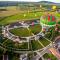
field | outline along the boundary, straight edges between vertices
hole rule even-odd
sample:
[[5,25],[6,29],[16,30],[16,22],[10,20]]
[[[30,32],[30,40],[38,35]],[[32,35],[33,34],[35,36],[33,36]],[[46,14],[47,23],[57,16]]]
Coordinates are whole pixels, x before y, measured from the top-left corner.
[[[25,20],[23,21],[28,20],[30,20],[40,18],[40,16],[43,14],[41,12],[37,12],[35,13],[21,13],[20,15],[20,13],[13,15],[0,19],[0,24],[4,25],[7,24],[14,22]],[[35,16],[36,13],[37,16]],[[5,22],[7,23],[4,23]]]
[[16,42],[16,43],[11,40],[10,40],[6,38],[4,40],[0,40],[0,43],[3,45],[1,46],[9,50],[10,51],[17,51],[15,50],[19,51],[23,50],[21,51],[25,50],[28,50],[29,48],[28,47],[28,43],[27,42],[20,44]]
[[35,24],[37,25],[31,26],[29,27],[32,33],[35,34],[39,33],[41,31],[42,27],[41,28],[40,24]]
[[54,55],[47,53],[44,55],[43,54],[44,59],[46,59],[57,60],[57,59]]
[[15,35],[17,36],[24,37],[32,36],[34,33],[34,35],[39,33],[40,32],[42,28],[41,28],[40,24],[35,24],[37,25],[31,26],[30,25],[29,30],[26,28],[19,28],[11,29],[10,32]]
[[47,40],[43,38],[39,40],[34,41],[36,40],[32,40],[30,43],[31,47],[30,45],[31,49],[32,50],[36,50],[41,49],[45,47],[50,44],[50,41]]
[[45,39],[46,38],[41,38],[39,41],[45,46],[49,45],[50,43],[50,41]]
[[10,30],[11,33],[17,36],[23,37],[32,36],[31,32],[27,31],[29,30],[25,28],[17,28]]
[[[40,43],[37,39],[36,41],[34,40],[30,41],[32,42],[26,43],[28,42],[22,43],[20,44],[16,42],[15,44],[12,40],[7,39],[3,39],[5,40],[0,40],[0,42],[3,46],[4,47],[5,47],[9,50],[15,51],[14,50],[20,51],[33,50],[33,51],[44,48],[46,46],[49,44],[50,44],[50,42],[46,40],[41,40]],[[28,45],[29,43],[29,47],[28,49]],[[46,41],[46,42],[45,43],[45,41]]]
[[[31,13],[26,12],[24,13],[18,13],[10,16],[4,17],[0,19],[0,25],[4,25],[15,22],[25,20],[23,21],[27,20],[31,20],[40,18],[40,16],[41,16],[45,13],[43,12],[31,12],[33,13],[29,12]],[[55,13],[53,14],[57,17],[57,21],[59,21],[60,15],[59,13]],[[51,11],[50,13],[52,13]]]
[[[20,13],[20,11],[15,9],[18,7],[14,6],[8,6],[6,7],[0,7],[0,9],[4,9],[7,9],[5,11],[3,10],[4,11],[1,10],[0,13],[0,17],[3,17],[13,15],[19,13]],[[21,10],[21,12],[22,12],[22,11]]]
[[37,50],[42,48],[44,47],[40,44],[39,43],[38,41],[32,40],[31,42],[32,50]]

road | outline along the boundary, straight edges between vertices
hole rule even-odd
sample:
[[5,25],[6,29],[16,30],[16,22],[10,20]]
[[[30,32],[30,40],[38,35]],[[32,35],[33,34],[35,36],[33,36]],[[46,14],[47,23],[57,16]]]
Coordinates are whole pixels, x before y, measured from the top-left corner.
[[39,52],[39,50],[34,52],[38,53],[37,54],[33,59],[33,60],[37,60],[41,57],[46,53],[47,53],[50,48],[52,48],[52,43],[49,44],[49,45],[45,47],[42,51]]
[[60,55],[56,50],[55,48],[50,48],[49,50],[51,51],[54,56],[55,56],[60,60]]

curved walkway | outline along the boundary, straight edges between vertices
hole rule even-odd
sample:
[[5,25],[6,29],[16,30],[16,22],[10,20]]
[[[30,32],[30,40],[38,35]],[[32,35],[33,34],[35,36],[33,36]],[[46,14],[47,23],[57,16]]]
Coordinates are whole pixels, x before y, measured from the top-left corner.
[[[8,31],[11,29],[17,28],[21,27],[26,28],[30,31],[29,26],[32,24],[28,25],[27,23],[21,22],[17,22],[21,24],[18,25],[17,23],[16,27],[14,23],[12,26],[8,25],[2,28],[3,33],[4,37],[8,37],[6,38],[16,41],[20,42],[18,43],[28,42],[28,37],[30,41],[31,38],[35,38],[32,40],[36,40],[37,37],[41,35],[40,31],[37,35],[34,35],[32,32],[33,36],[26,37],[21,37],[21,39],[18,37],[20,36],[16,36]],[[24,39],[25,38],[25,40],[20,40],[22,39]],[[40,34],[39,35],[39,33],[40,33]],[[39,39],[39,38],[38,37],[38,39]]]

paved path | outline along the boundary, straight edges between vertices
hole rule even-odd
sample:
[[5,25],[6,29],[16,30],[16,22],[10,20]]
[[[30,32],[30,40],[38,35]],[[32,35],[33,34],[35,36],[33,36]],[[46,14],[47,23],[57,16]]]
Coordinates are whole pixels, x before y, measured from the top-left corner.
[[38,51],[34,51],[37,53],[36,57],[37,59],[35,60],[37,60],[41,57],[46,53],[47,53],[50,48],[52,48],[52,44],[51,43],[41,51],[40,52]]
[[32,30],[27,27],[28,31],[31,33],[32,33],[33,37],[34,35],[31,31]]
[[60,36],[59,36],[55,38],[55,42],[56,41],[60,38]]
[[46,47],[41,43],[38,39],[39,44],[43,47]]

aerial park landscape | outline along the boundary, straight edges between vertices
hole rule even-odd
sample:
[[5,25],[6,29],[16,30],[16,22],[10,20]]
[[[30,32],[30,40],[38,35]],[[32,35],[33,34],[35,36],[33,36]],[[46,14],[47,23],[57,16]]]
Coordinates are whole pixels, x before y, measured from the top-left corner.
[[[32,2],[18,2],[20,3],[16,2],[7,1],[1,2],[0,0],[0,13],[1,11],[0,16],[0,60],[60,60],[60,5],[59,3],[47,2],[49,1],[34,2],[30,3]],[[3,5],[4,4],[6,5]],[[47,4],[49,5],[46,5]]]

